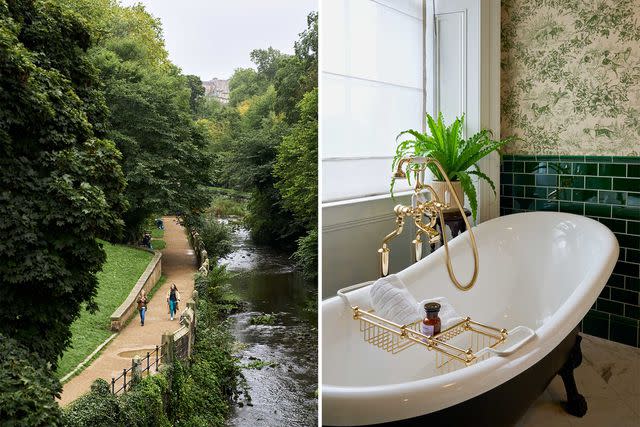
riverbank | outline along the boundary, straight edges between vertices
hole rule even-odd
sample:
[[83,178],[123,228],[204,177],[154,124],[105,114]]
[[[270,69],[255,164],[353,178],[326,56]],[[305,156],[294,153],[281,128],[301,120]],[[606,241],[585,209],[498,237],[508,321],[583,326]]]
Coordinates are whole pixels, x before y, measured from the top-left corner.
[[235,406],[227,426],[266,425],[308,426],[317,424],[317,354],[317,313],[315,309],[317,298],[315,283],[305,282],[300,274],[294,270],[293,262],[288,255],[265,246],[254,245],[247,230],[237,226],[233,233],[233,252],[219,261],[235,274],[231,281],[231,289],[245,304],[246,309],[231,316],[232,324],[231,331],[239,347],[237,354],[243,367],[243,373],[251,393],[251,406],[244,404]]

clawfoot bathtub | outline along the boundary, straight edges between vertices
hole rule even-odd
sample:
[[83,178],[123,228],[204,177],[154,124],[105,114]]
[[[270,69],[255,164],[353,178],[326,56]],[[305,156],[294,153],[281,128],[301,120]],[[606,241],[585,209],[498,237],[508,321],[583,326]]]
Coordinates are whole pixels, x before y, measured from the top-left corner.
[[[480,256],[480,271],[475,287],[466,292],[458,291],[448,280],[443,248],[397,274],[418,301],[433,297],[447,297],[460,315],[468,315],[474,320],[510,330],[521,325],[535,331],[535,336],[510,354],[496,355],[467,367],[443,373],[434,364],[434,352],[416,344],[397,354],[389,353],[365,342],[351,308],[338,296],[322,302],[322,346],[323,352],[322,391],[323,425],[362,425],[394,422],[408,425],[424,421],[440,426],[466,425],[491,426],[512,425],[544,389],[556,374],[561,375],[567,389],[567,411],[578,416],[585,415],[586,403],[575,387],[572,371],[581,361],[577,326],[595,301],[611,273],[618,256],[618,244],[613,234],[603,225],[585,217],[561,213],[535,212],[505,216],[481,224],[474,228]],[[472,275],[472,257],[466,233],[452,240],[450,247],[453,265],[459,278],[464,279]],[[349,304],[368,310],[370,286],[366,286],[347,294]]]

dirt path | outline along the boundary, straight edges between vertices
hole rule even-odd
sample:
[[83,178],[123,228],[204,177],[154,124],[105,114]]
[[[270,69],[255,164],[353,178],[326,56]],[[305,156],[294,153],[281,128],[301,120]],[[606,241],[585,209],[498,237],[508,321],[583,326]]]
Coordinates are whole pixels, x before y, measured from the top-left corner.
[[167,246],[162,252],[162,274],[166,277],[166,281],[149,302],[144,327],[140,326],[139,317],[131,321],[107,347],[97,359],[83,371],[64,385],[60,403],[64,406],[88,391],[93,381],[98,378],[103,378],[110,383],[112,377],[116,377],[122,373],[123,368],[129,367],[131,363],[131,357],[119,357],[120,353],[146,348],[151,349],[160,344],[162,332],[178,330],[179,325],[177,320],[170,321],[166,301],[166,295],[171,283],[176,283],[182,299],[180,309],[184,308],[186,303],[191,297],[194,285],[193,276],[196,271],[196,264],[195,255],[189,245],[184,228],[179,225],[174,217],[164,217],[165,230],[164,237]]

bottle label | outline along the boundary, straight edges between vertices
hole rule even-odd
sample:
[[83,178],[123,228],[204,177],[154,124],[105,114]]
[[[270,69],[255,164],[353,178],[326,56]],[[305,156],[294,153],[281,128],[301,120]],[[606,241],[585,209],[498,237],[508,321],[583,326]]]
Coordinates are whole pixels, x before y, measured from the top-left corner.
[[433,336],[434,334],[434,326],[432,325],[425,325],[424,322],[421,326],[421,330],[422,334],[429,336]]

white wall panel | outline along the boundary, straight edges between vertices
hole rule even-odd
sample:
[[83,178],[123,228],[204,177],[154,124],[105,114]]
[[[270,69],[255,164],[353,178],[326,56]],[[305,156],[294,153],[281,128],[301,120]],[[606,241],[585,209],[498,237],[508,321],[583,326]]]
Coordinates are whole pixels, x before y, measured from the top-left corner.
[[439,112],[442,112],[445,122],[449,123],[466,112],[466,65],[467,61],[466,48],[466,10],[436,15],[435,24],[437,29],[436,64],[436,87],[437,105]]
[[396,144],[395,138],[401,130],[420,127],[422,90],[392,86],[382,83],[322,73],[321,77],[323,91],[322,128],[323,148],[322,153],[323,159],[341,157],[389,156],[393,154]]
[[375,2],[406,14],[421,20],[422,18],[422,0],[407,0],[403,1],[393,0],[372,0]]
[[[406,196],[394,201],[388,196],[396,134],[405,129],[421,129],[423,86],[423,41],[422,0],[323,0],[320,18],[320,143],[322,166],[321,199],[323,203],[322,250],[323,299],[332,296],[339,287],[377,278],[378,268],[377,250],[383,237],[395,227],[393,208],[396,203],[407,202]],[[409,243],[413,237],[412,225],[408,225],[404,234],[393,242],[391,271],[398,271],[410,263]],[[400,181],[396,191],[407,190],[407,184]]]
[[[422,88],[422,20],[371,0],[324,0],[323,7],[324,25],[321,21],[322,52],[322,71],[417,88]],[[411,1],[397,1],[398,5]]]
[[421,129],[423,86],[423,53],[422,0],[324,0],[320,21],[320,73],[321,157],[323,165],[322,202],[328,202],[388,193],[391,161],[396,145],[395,139],[400,131],[408,129]]
[[[389,188],[392,172],[391,168],[392,158],[380,158],[333,160],[323,162],[322,199],[324,203],[389,194]],[[398,182],[396,187],[397,191],[408,190],[407,181]]]

